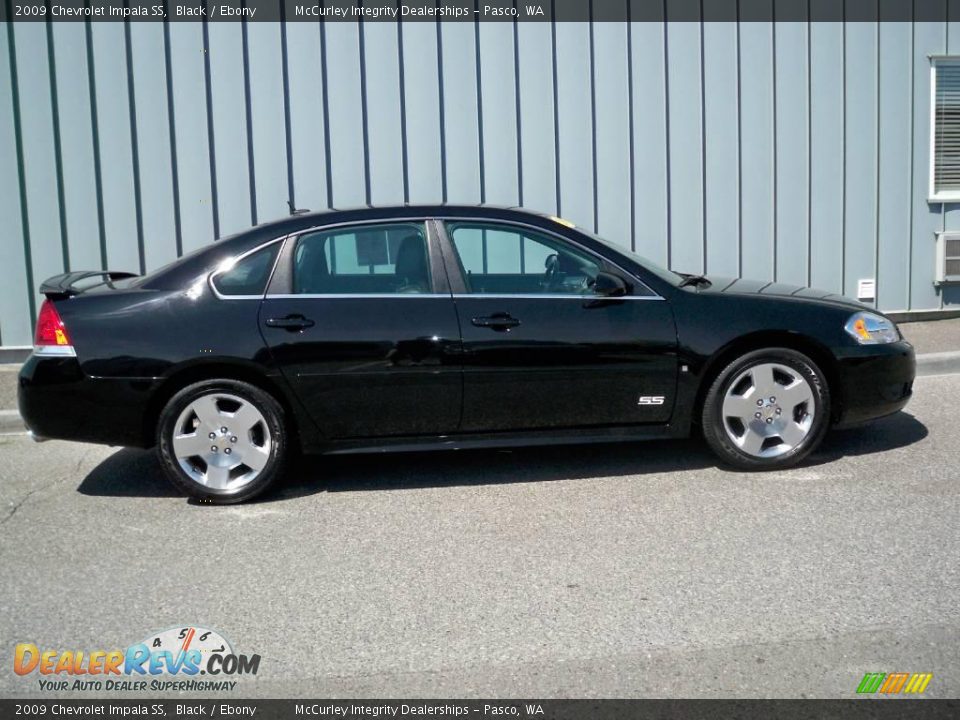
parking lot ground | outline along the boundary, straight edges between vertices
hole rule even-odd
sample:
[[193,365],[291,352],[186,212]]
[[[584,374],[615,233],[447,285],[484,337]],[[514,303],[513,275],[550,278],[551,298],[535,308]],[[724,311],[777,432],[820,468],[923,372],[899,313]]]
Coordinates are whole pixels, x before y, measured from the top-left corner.
[[231,696],[440,697],[851,697],[865,672],[933,672],[927,697],[960,696],[960,499],[958,466],[960,375],[919,378],[907,411],[858,429],[832,433],[808,464],[785,472],[747,474],[721,469],[701,441],[302,459],[285,485],[260,502],[234,507],[201,506],[177,496],[163,478],[151,453],[58,442],[36,445],[23,436],[0,437],[0,649],[0,696],[38,696],[37,676],[14,676],[10,655],[16,642],[31,642],[50,649],[107,649],[135,644],[154,631],[191,623],[220,630],[241,653],[262,655],[259,675],[240,679]]

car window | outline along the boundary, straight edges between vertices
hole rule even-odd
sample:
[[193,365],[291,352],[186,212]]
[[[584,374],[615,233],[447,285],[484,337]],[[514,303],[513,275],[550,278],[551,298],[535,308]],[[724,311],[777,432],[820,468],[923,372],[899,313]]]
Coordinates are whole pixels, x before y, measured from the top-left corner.
[[213,283],[219,293],[226,296],[253,295],[263,295],[277,254],[282,243],[276,242],[263,249],[252,253],[237,262],[229,269],[214,276]]
[[431,282],[425,229],[423,223],[398,223],[345,228],[307,234],[299,238],[294,253],[293,292],[308,294],[421,294],[431,292]]
[[558,294],[593,295],[592,285],[600,269],[599,264],[586,253],[559,239],[522,228],[504,225],[481,223],[447,223],[447,229],[457,254],[469,293],[551,295]]

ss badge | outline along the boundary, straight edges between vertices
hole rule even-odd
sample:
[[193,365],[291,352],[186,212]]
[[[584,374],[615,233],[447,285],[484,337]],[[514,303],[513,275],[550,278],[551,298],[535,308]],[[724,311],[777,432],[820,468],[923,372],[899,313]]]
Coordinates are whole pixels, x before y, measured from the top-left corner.
[[665,400],[665,396],[640,396],[639,398],[638,405],[660,405],[664,404]]

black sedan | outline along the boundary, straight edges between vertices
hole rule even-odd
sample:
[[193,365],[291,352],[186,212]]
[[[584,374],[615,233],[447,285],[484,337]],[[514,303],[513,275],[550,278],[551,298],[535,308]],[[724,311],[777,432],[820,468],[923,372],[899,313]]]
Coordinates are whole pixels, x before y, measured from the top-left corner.
[[795,465],[815,449],[829,427],[857,423],[901,410],[911,396],[915,354],[891,320],[863,305],[829,293],[788,285],[673,273],[555,217],[507,208],[444,205],[373,208],[298,215],[219,241],[146,276],[103,272],[67,273],[44,282],[34,351],[19,375],[19,411],[35,437],[156,448],[173,484],[195,497],[224,504],[252,498],[277,480],[291,451],[329,453],[684,438],[697,426],[722,461],[740,469],[777,469]]

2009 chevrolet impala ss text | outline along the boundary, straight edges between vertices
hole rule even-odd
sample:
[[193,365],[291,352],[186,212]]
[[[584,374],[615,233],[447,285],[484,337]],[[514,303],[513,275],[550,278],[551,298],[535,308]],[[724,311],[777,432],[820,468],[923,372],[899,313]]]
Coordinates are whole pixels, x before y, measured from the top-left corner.
[[144,277],[123,273],[73,272],[46,280],[33,353],[19,373],[19,410],[35,437],[156,448],[172,483],[193,496],[218,503],[239,502],[260,493],[281,475],[290,450],[325,453],[650,439],[688,436],[696,426],[722,461],[740,469],[779,469],[798,463],[816,447],[829,427],[857,423],[901,410],[910,397],[915,370],[914,351],[885,316],[843,297],[796,286],[673,273],[557,218],[504,207],[448,206],[373,208],[292,216],[219,241]]

